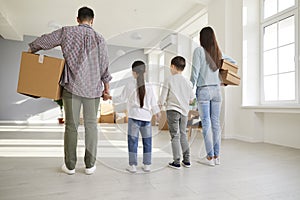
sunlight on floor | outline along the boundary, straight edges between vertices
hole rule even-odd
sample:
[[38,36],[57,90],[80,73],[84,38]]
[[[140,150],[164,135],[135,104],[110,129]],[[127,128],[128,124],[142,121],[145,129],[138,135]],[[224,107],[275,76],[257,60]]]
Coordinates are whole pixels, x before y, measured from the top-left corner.
[[[0,126],[0,132],[6,133],[10,133],[25,134],[34,134],[31,139],[18,139],[6,138],[0,139],[0,157],[64,157],[64,151],[63,146],[64,142],[63,139],[64,125],[59,125],[55,126],[33,125],[27,126],[24,125],[20,126]],[[100,139],[98,143],[98,157],[112,157],[123,157],[127,159],[128,155],[127,143],[126,138],[122,131],[125,127],[121,125],[105,125],[101,124],[98,128],[101,135]],[[77,151],[78,157],[84,157],[85,147],[83,138],[82,134],[84,133],[84,127],[80,126],[78,131],[79,133],[79,137]],[[159,148],[153,147],[152,152],[155,157],[170,157],[170,154],[163,151]],[[47,133],[48,135],[52,133],[62,133],[62,134],[53,139],[43,139],[43,133]],[[143,149],[140,141],[138,149],[138,154],[142,154]],[[42,134],[35,134],[40,132]]]

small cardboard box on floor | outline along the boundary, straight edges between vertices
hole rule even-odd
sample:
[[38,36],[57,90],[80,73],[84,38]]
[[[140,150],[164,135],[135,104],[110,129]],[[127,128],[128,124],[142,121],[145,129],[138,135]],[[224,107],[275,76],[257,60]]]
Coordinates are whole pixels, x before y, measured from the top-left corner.
[[115,117],[114,110],[112,104],[107,104],[104,103],[100,104],[100,117],[98,121],[100,122],[98,123],[114,123],[115,121]]
[[17,92],[28,96],[37,97],[35,98],[42,97],[57,100],[61,98],[61,87],[59,83],[64,66],[65,61],[62,59],[34,54],[27,52],[22,52],[18,84]]

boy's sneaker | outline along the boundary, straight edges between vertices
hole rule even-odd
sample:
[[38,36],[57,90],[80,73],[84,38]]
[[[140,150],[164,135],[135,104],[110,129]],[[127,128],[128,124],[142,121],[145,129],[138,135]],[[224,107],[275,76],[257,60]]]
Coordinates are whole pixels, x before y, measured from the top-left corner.
[[151,165],[143,165],[143,167],[142,168],[144,172],[150,172],[151,170]]
[[203,157],[205,158],[201,158],[198,162],[205,165],[211,166],[215,166],[215,164],[214,159],[208,160],[207,157]]
[[214,158],[214,161],[215,165],[220,165],[220,157],[216,157],[218,158]]
[[94,167],[89,168],[85,168],[85,172],[87,175],[91,175],[92,174],[96,171],[96,165],[92,166]]
[[61,170],[65,173],[69,175],[71,175],[75,174],[75,169],[71,170],[68,169],[64,163],[61,168]]
[[128,171],[132,173],[136,173],[137,171],[136,166],[134,165],[130,165],[125,169]]
[[189,168],[191,167],[191,163],[189,162],[182,161],[182,163],[181,163],[184,167]]
[[170,163],[167,165],[171,168],[176,169],[181,169],[181,168],[180,164],[177,164],[173,162],[171,163]]

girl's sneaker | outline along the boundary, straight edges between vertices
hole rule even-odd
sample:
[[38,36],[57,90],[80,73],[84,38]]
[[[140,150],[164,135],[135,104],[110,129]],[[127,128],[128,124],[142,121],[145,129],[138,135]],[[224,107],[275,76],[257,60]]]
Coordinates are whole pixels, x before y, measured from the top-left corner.
[[142,168],[144,172],[150,172],[151,170],[151,165],[143,165],[143,167]]
[[134,165],[130,165],[125,169],[128,171],[132,173],[136,173],[137,171],[136,166]]

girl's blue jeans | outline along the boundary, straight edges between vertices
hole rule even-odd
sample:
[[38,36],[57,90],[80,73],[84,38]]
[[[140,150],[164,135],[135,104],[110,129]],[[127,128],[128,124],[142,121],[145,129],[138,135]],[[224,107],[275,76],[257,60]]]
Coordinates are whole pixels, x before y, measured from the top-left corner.
[[145,121],[137,120],[129,117],[128,122],[128,141],[129,161],[129,165],[137,165],[138,142],[139,140],[139,132],[141,133],[143,146],[143,164],[147,165],[151,165],[151,161],[152,157],[151,158],[152,152],[152,129],[151,122],[149,121]]

